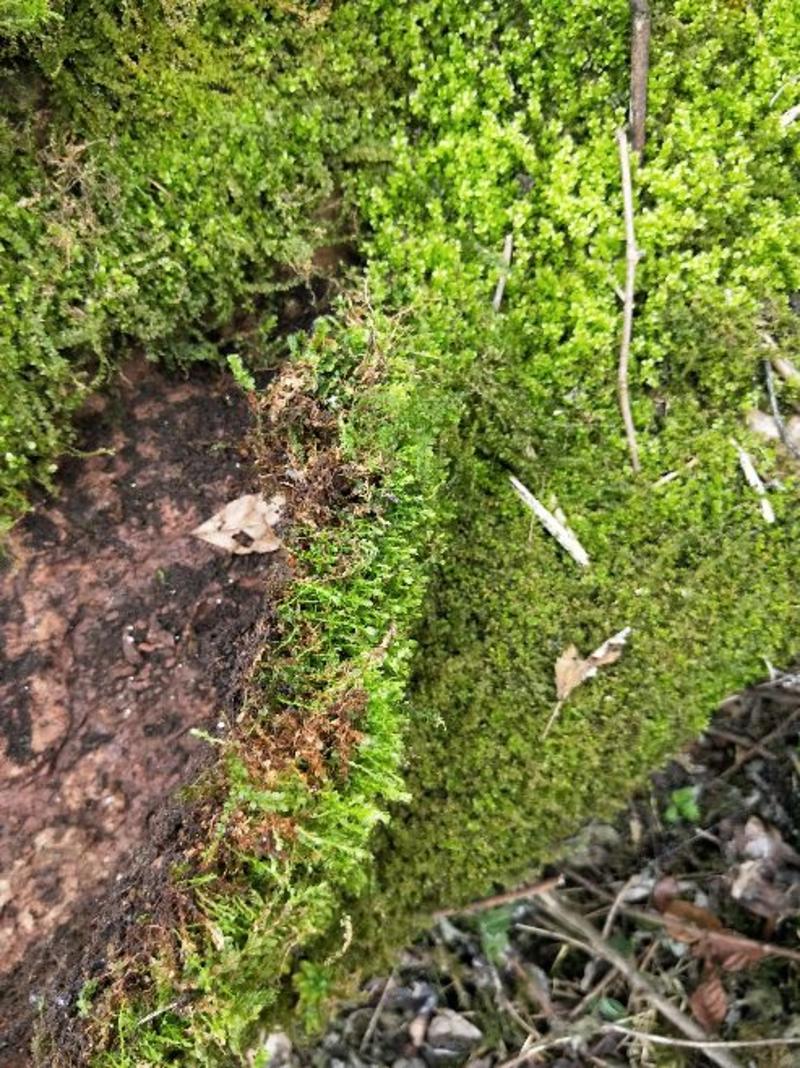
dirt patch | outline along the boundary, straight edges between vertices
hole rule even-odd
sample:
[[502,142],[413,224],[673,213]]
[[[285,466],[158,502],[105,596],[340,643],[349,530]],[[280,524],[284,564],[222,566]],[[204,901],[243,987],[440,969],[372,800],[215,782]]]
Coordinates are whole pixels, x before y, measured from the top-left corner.
[[192,778],[209,747],[191,733],[193,727],[223,735],[229,728],[242,675],[251,658],[253,630],[288,572],[281,554],[232,557],[192,537],[190,531],[229,500],[258,488],[247,444],[250,414],[245,397],[226,380],[207,371],[177,382],[141,359],[126,365],[110,395],[85,412],[81,445],[88,455],[65,462],[57,501],[41,501],[11,536],[0,574],[0,969],[0,1016],[15,1030],[13,1015],[37,995],[36,982],[59,953],[57,940],[36,968],[29,964],[53,934],[79,947],[101,891],[125,883],[132,854],[153,836],[157,815],[176,787]]

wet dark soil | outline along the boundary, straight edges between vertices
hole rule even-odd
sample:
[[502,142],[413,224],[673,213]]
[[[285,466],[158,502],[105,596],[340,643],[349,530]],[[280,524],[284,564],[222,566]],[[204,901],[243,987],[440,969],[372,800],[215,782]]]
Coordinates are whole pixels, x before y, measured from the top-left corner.
[[227,379],[206,370],[178,381],[141,359],[127,364],[106,399],[93,402],[81,418],[83,454],[66,460],[60,473],[57,499],[41,499],[11,535],[0,569],[0,1021],[0,1064],[22,1047],[40,987],[56,963],[80,951],[105,895],[122,892],[136,860],[154,836],[173,833],[163,816],[165,803],[206,761],[210,746],[192,733],[194,728],[221,735],[229,728],[260,620],[288,570],[281,554],[232,556],[191,536],[191,530],[230,500],[259,489],[248,449],[249,410],[245,396]]

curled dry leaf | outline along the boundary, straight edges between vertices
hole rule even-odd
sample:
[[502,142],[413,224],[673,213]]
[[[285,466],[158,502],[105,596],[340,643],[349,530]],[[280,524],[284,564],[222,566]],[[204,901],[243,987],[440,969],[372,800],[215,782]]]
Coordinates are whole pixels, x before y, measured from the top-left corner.
[[708,1032],[716,1031],[724,1021],[727,1014],[728,1006],[727,995],[718,972],[714,967],[690,997],[689,1003],[692,1014],[699,1024]]
[[232,501],[206,521],[192,531],[193,535],[211,544],[237,555],[274,552],[283,544],[273,529],[281,517],[285,499],[279,493],[267,501],[259,494],[247,494]]
[[571,645],[559,656],[555,666],[555,677],[558,701],[562,702],[581,684],[596,675],[599,668],[617,662],[631,632],[631,627],[626,627],[607,640],[586,658],[582,657],[575,645]]

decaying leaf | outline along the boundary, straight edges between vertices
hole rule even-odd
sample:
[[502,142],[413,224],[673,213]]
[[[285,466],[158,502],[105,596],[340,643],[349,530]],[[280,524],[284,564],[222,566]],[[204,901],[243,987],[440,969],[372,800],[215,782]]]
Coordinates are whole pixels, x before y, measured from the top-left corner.
[[669,902],[663,912],[666,931],[672,939],[691,945],[696,945],[706,939],[707,932],[722,930],[722,924],[718,918],[707,909],[679,898],[675,898]]
[[596,675],[599,668],[617,662],[631,632],[631,627],[626,627],[607,640],[586,658],[581,657],[576,645],[571,645],[559,656],[555,666],[555,677],[558,701],[562,702],[581,684]]
[[699,1024],[708,1032],[714,1032],[724,1022],[728,1008],[727,994],[717,971],[714,967],[690,997],[689,1003],[692,1014]]
[[268,501],[260,494],[246,494],[232,501],[210,518],[192,531],[193,535],[211,544],[237,555],[274,552],[283,544],[273,528],[280,519],[285,501],[283,495],[277,494]]

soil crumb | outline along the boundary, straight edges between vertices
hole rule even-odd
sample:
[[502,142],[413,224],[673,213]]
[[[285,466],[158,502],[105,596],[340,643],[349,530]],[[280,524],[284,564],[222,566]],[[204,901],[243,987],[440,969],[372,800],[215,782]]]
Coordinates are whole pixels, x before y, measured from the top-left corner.
[[[0,981],[18,982],[25,957],[60,929],[79,944],[88,902],[104,886],[124,878],[126,856],[148,841],[155,815],[178,786],[190,779],[210,748],[191,728],[224,734],[235,707],[238,683],[248,660],[254,629],[285,566],[280,554],[232,557],[191,536],[192,529],[232,499],[258,489],[247,449],[249,411],[246,399],[227,379],[206,370],[178,381],[142,359],[127,364],[110,394],[82,415],[82,454],[63,463],[57,499],[41,500],[12,534],[0,567]],[[16,990],[14,1000],[35,998],[35,992]]]

